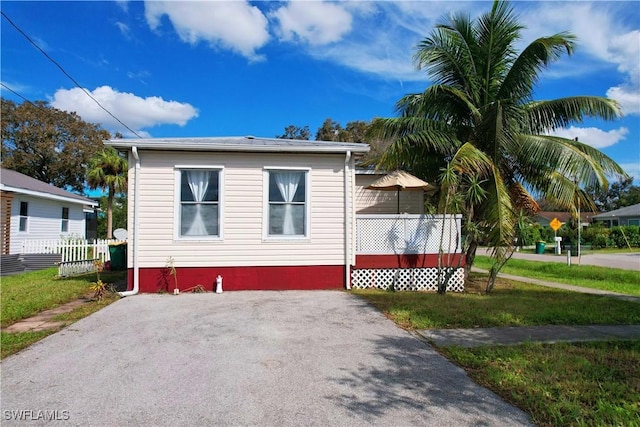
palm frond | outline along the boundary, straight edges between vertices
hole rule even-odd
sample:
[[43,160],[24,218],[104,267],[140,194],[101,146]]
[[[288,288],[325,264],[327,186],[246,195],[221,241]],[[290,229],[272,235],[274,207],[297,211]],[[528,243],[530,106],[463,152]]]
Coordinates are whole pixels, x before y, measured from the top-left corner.
[[531,43],[521,52],[513,63],[504,80],[497,95],[498,99],[508,99],[517,100],[521,102],[528,102],[532,94],[535,85],[539,78],[539,74],[549,63],[559,60],[564,52],[569,55],[573,52],[575,37],[571,34],[566,32],[562,32],[549,37],[541,37]]
[[533,134],[541,134],[553,130],[569,126],[570,124],[582,122],[586,117],[608,120],[613,120],[621,117],[621,110],[619,104],[615,101],[608,98],[588,96],[576,96],[551,100],[531,102],[525,106],[527,114],[523,132]]

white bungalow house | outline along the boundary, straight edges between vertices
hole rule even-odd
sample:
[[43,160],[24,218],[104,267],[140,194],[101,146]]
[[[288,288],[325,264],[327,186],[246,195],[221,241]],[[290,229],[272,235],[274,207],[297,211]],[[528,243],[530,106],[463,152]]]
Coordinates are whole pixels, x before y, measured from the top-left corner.
[[[129,155],[128,222],[129,239],[128,262],[130,291],[124,293],[184,290],[199,285],[209,290],[215,289],[217,278],[223,279],[223,290],[348,289],[357,282],[362,287],[398,282],[397,269],[403,266],[420,269],[434,266],[439,246],[431,241],[435,236],[447,235],[447,248],[454,248],[459,241],[459,217],[440,218],[426,217],[419,210],[413,214],[361,214],[376,205],[375,197],[366,203],[356,197],[369,178],[361,181],[354,168],[357,158],[370,150],[366,144],[239,137],[198,138],[115,139],[104,142]],[[410,273],[407,280],[414,284],[416,274]],[[394,268],[394,275],[384,272]]]
[[54,240],[71,236],[81,238],[86,238],[86,212],[92,212],[98,204],[93,200],[59,188],[12,170],[1,168],[0,174],[2,254],[17,254],[21,252],[23,241],[36,239],[45,240]]

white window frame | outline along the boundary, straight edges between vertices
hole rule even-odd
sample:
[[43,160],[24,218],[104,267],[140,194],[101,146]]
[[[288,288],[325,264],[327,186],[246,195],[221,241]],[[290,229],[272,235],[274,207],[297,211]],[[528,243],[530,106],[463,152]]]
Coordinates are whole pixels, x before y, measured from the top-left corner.
[[[29,202],[27,201],[19,201],[18,214],[18,232],[21,233],[28,233],[29,231]],[[22,215],[22,208],[23,202],[26,206],[26,215]],[[24,223],[25,225],[23,230],[22,228],[22,223],[24,219]]]
[[[69,232],[70,221],[69,219],[70,213],[70,209],[67,207],[62,207],[61,210],[61,227],[60,229],[61,233],[68,234]],[[67,214],[65,219],[65,209]],[[66,226],[66,231],[65,228],[65,224]]]
[[[311,227],[311,184],[312,186],[311,168],[307,167],[293,167],[265,166],[263,169],[263,224],[262,228],[263,232],[263,241],[281,241],[285,240],[294,241],[310,241],[311,237],[310,233]],[[269,182],[270,172],[303,172],[305,180],[305,218],[304,235],[269,235],[269,213],[270,209],[269,194]]]
[[[203,241],[210,242],[223,240],[224,208],[224,167],[217,165],[174,165],[174,240],[179,241]],[[181,173],[188,170],[204,170],[218,172],[218,235],[206,236],[181,236]]]

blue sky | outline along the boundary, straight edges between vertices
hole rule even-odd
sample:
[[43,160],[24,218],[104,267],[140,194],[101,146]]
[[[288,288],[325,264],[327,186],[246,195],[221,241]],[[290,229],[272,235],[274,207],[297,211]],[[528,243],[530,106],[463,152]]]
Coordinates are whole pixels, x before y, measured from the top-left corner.
[[[148,137],[280,135],[288,125],[309,126],[313,135],[328,116],[343,125],[350,121],[393,116],[395,102],[406,93],[423,91],[429,84],[425,74],[413,68],[412,57],[415,46],[444,15],[462,11],[474,16],[490,9],[491,2],[369,1],[326,2],[318,1],[271,2],[224,1],[168,2],[106,2],[2,1],[1,10],[103,105],[137,134]],[[567,30],[578,36],[578,47],[574,55],[554,64],[543,74],[534,98],[547,99],[577,95],[607,96],[620,102],[625,116],[614,122],[589,121],[555,132],[561,136],[575,137],[604,151],[640,183],[640,9],[638,1],[561,1],[529,2],[517,1],[512,3],[526,28],[522,33],[521,48],[536,38]],[[2,17],[1,32],[1,82],[30,100],[47,100],[56,108],[76,112],[86,121],[98,123],[107,130],[135,136],[110,117],[29,42]],[[2,96],[22,103],[21,99],[2,88]]]

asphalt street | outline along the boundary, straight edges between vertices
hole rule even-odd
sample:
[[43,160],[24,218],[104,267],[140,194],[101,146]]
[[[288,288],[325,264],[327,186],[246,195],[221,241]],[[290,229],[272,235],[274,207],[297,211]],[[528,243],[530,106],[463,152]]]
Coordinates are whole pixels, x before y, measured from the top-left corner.
[[43,425],[43,419],[58,419],[49,425],[116,426],[133,425],[162,426],[199,425],[323,426],[370,425],[473,426],[531,425],[528,415],[471,381],[464,371],[447,361],[428,344],[398,327],[358,297],[341,291],[240,292],[173,295],[148,294],[125,298],[0,362],[2,425]]

